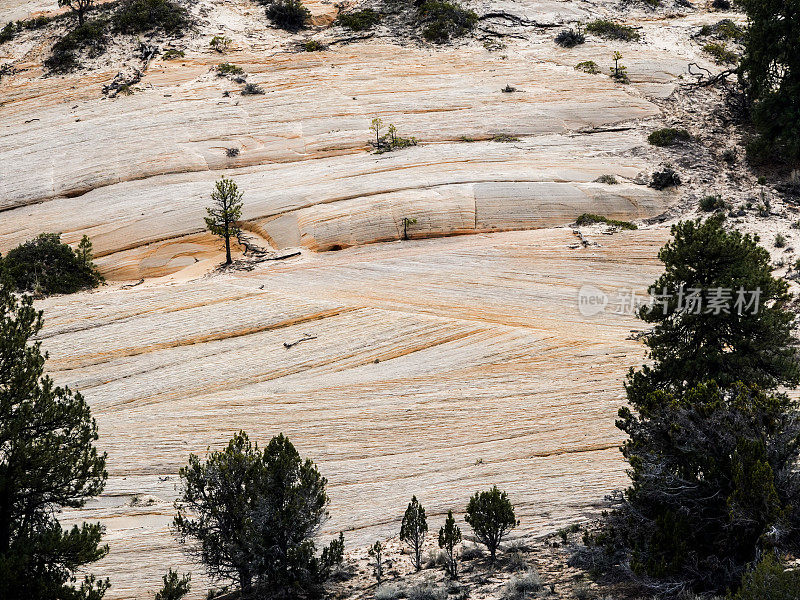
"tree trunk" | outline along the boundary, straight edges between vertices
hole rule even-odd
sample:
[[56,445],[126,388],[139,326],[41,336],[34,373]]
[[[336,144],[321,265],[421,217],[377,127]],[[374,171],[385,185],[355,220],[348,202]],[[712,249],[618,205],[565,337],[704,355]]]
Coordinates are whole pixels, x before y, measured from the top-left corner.
[[225,224],[225,235],[226,257],[226,265],[232,264],[231,254],[230,249],[230,238],[229,223],[226,217]]
[[85,20],[84,13],[85,9],[81,8],[80,7],[77,11],[79,26],[83,25]]
[[239,580],[240,585],[241,595],[243,599],[247,599],[251,597],[252,591],[252,577],[249,570],[245,568],[241,568],[239,571]]

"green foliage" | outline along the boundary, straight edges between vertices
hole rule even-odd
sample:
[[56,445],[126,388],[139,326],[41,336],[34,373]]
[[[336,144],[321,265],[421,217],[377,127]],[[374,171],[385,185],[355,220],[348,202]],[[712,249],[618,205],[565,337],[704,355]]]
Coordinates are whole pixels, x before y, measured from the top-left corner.
[[212,37],[209,45],[211,49],[220,53],[225,53],[229,48],[231,43],[231,39],[225,36],[216,35]]
[[724,43],[712,42],[703,45],[703,51],[711,56],[716,63],[721,65],[736,64],[739,58],[737,53],[729,49]]
[[178,572],[170,568],[166,574],[162,577],[163,583],[163,587],[155,596],[155,600],[180,600],[186,596],[190,591],[190,587],[191,574],[187,574],[180,576]]
[[620,64],[619,62],[623,57],[621,53],[616,50],[612,56],[614,63],[614,67],[611,68],[611,77],[618,82],[626,84],[631,83],[627,74],[627,67]]
[[726,41],[740,42],[744,40],[746,33],[744,29],[729,19],[724,19],[713,25],[703,25],[699,31],[698,36],[703,37],[714,37],[721,40]]
[[454,38],[460,37],[470,32],[478,22],[478,16],[474,11],[463,8],[459,3],[442,0],[426,0],[418,7],[418,17],[423,26],[422,35],[428,41],[439,44],[444,43]]
[[185,57],[185,52],[182,50],[173,49],[169,49],[165,51],[162,57],[165,60],[174,60]]
[[576,225],[581,226],[586,226],[594,224],[603,223],[623,229],[632,230],[636,230],[637,226],[634,224],[629,222],[616,220],[607,218],[607,217],[590,213],[581,214],[576,221]]
[[342,532],[340,532],[338,537],[332,540],[328,547],[323,548],[320,561],[324,574],[330,574],[331,570],[337,565],[341,565],[344,559],[344,536]]
[[456,550],[457,545],[462,541],[462,535],[450,509],[444,525],[440,528],[438,538],[438,544],[445,554],[445,570],[451,579],[457,579],[458,575],[458,558]]
[[112,24],[114,31],[126,34],[139,34],[157,30],[172,35],[181,35],[192,23],[186,8],[171,0],[123,0],[112,19]]
[[663,190],[672,187],[676,187],[681,185],[681,179],[677,172],[670,166],[666,164],[660,171],[656,171],[652,174],[649,186],[657,190]]
[[241,233],[237,223],[241,217],[242,201],[242,194],[233,180],[223,177],[216,184],[211,196],[214,205],[206,209],[208,215],[205,219],[207,229],[213,234],[223,238],[226,251],[226,264],[231,264],[230,239]]
[[353,31],[363,31],[371,29],[381,22],[381,14],[372,9],[365,9],[346,13],[341,13],[335,23]]
[[421,552],[428,529],[424,507],[419,503],[414,495],[409,504],[402,520],[400,534],[400,539],[408,544],[413,552],[412,563],[417,571],[421,570],[422,566],[421,561]]
[[519,137],[507,134],[497,134],[492,137],[492,142],[507,143],[515,142],[519,141]]
[[[326,566],[315,555],[314,536],[327,513],[326,479],[320,475],[314,463],[308,459],[304,461],[289,440],[281,434],[273,438],[262,452],[242,431],[232,439],[224,450],[211,452],[204,463],[195,455],[190,455],[189,464],[179,471],[183,486],[174,523],[181,542],[191,538],[199,543],[198,554],[211,575],[220,579],[235,579],[245,597],[253,592],[270,597],[316,594],[326,576]],[[326,552],[326,560],[330,561],[335,549]]]
[[745,42],[745,49],[740,68],[741,78],[752,106],[751,115],[760,137],[749,145],[748,152],[757,160],[777,159],[797,163],[800,159],[800,54],[797,50],[797,41],[800,37],[800,0],[741,0],[740,4],[744,9],[749,19],[748,33]]
[[71,31],[54,44],[50,56],[43,62],[49,71],[61,73],[67,72],[79,66],[79,53],[84,53],[90,58],[95,58],[105,52],[107,43],[106,28],[107,22],[101,19],[86,22]]
[[[796,386],[800,380],[796,340],[791,333],[796,318],[790,308],[791,296],[785,281],[773,277],[769,254],[752,236],[724,230],[724,216],[714,216],[705,221],[684,221],[672,227],[673,238],[658,254],[666,271],[651,287],[651,291],[673,293],[666,305],[656,304],[641,311],[640,318],[654,326],[652,332],[644,341],[655,364],[644,368],[630,379],[629,387],[636,390],[684,390],[713,378],[724,388],[741,381],[768,389],[781,385]],[[730,310],[716,314],[703,310],[698,314],[685,310],[685,303],[677,293],[682,288],[687,295],[689,289],[698,289],[705,308],[717,288],[733,289],[734,299],[737,290],[760,291],[758,312]]]
[[796,600],[800,589],[800,569],[786,570],[781,562],[771,551],[761,560],[755,568],[744,576],[741,587],[731,600]]
[[44,372],[45,358],[37,341],[42,325],[41,313],[33,308],[31,297],[16,297],[11,282],[0,275],[0,449],[0,574],[0,598],[7,600],[100,600],[109,584],[87,575],[78,587],[76,572],[105,556],[108,547],[101,545],[102,526],[83,523],[64,530],[56,517],[61,507],[79,508],[102,491],[106,482],[105,455],[99,455],[94,445],[97,439],[97,426],[83,397],[67,388],[56,387]]
[[800,456],[800,422],[796,403],[784,395],[770,395],[740,383],[723,390],[712,381],[672,395],[659,389],[642,396],[640,389],[629,387],[628,400],[635,413],[629,407],[620,408],[617,426],[630,436],[623,446],[623,454],[630,465],[631,487],[625,492],[625,502],[608,519],[612,548],[628,550],[634,573],[669,586],[685,585],[698,592],[720,593],[737,585],[748,564],[764,549],[794,547],[800,533],[800,513],[792,503],[800,491],[800,478],[786,475]]
[[379,586],[383,579],[383,568],[384,570],[383,553],[384,548],[379,539],[368,550],[368,555],[373,559],[373,573]]
[[14,22],[8,22],[0,31],[0,44],[10,41],[14,38],[17,32],[17,29]]
[[784,248],[786,245],[786,241],[787,243],[786,237],[782,234],[780,233],[776,234],[776,235],[774,239],[774,246],[777,248]]
[[263,88],[259,85],[251,82],[244,85],[241,92],[242,95],[263,95],[265,92]]
[[393,124],[389,124],[386,134],[381,135],[384,124],[380,118],[374,118],[371,123],[370,129],[376,136],[375,142],[371,144],[375,147],[377,155],[394,150],[418,145],[415,137],[404,138],[397,135],[397,129]]
[[685,142],[691,140],[691,136],[688,131],[683,129],[671,128],[664,128],[653,131],[648,137],[648,142],[652,145],[660,147],[666,147],[671,146],[678,142]]
[[713,212],[719,210],[724,210],[727,206],[726,202],[719,196],[712,195],[708,195],[701,199],[699,204],[699,208],[703,211],[708,212]]
[[641,35],[633,28],[629,26],[604,19],[598,19],[588,23],[585,28],[586,31],[607,39],[627,41],[638,41]]
[[616,185],[619,183],[615,176],[608,174],[604,174],[597,178],[595,182],[604,184],[609,185]]
[[572,48],[578,45],[585,43],[585,36],[579,28],[576,30],[571,28],[563,30],[556,35],[555,42],[560,46],[567,48]]
[[94,0],[58,0],[58,7],[69,7],[77,16],[79,25],[84,25],[85,14],[91,7],[94,3]]
[[58,294],[67,294],[95,287],[103,281],[92,261],[92,246],[88,238],[84,235],[76,251],[60,241],[60,234],[43,234],[22,244],[11,250],[1,262],[16,289],[21,292],[32,292],[43,295]]
[[300,0],[275,0],[268,5],[266,10],[266,14],[268,18],[275,26],[288,31],[297,31],[306,27],[311,15],[310,11],[304,6]]
[[217,65],[215,69],[216,72],[219,77],[235,76],[244,75],[244,70],[240,66],[225,62]]
[[600,74],[600,69],[596,62],[590,60],[580,62],[575,66],[575,70],[579,70],[589,74]]
[[490,567],[494,565],[497,550],[505,534],[518,525],[512,505],[507,496],[506,492],[502,492],[494,485],[490,490],[477,493],[470,498],[466,510],[465,520],[471,526],[478,541],[486,546],[490,554]]
[[[717,593],[736,588],[748,565],[766,550],[795,551],[800,540],[800,480],[794,466],[800,458],[800,414],[797,403],[785,395],[768,392],[779,386],[795,387],[800,379],[791,299],[786,282],[772,278],[769,254],[751,236],[723,229],[724,216],[716,215],[704,221],[684,221],[672,227],[673,239],[658,253],[666,271],[649,289],[660,296],[658,302],[640,309],[640,317],[654,327],[644,339],[651,364],[630,372],[626,385],[628,405],[620,409],[617,426],[629,436],[621,450],[630,467],[631,487],[618,499],[617,508],[606,516],[604,528],[583,556],[587,564],[607,569],[628,563],[639,581],[659,593],[683,588],[702,593]],[[758,310],[735,308],[735,290],[760,290]],[[729,310],[707,310],[718,289],[733,290]],[[693,291],[701,300],[700,311],[689,306],[686,298]]]
[[303,44],[303,49],[307,52],[313,52],[325,50],[325,46],[320,42],[316,40],[309,40]]

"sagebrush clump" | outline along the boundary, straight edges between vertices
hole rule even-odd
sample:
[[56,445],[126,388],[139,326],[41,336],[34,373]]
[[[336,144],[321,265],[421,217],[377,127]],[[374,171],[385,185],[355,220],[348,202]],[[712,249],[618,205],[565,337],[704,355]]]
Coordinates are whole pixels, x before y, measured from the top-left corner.
[[579,29],[577,30],[571,28],[560,31],[555,38],[555,42],[559,45],[566,48],[571,48],[581,44],[585,43],[586,39],[584,34]]
[[629,26],[605,19],[598,19],[588,23],[585,27],[586,31],[607,39],[613,39],[625,41],[638,41],[641,36],[635,29]]
[[192,24],[186,9],[176,2],[169,0],[124,0],[119,6],[112,18],[112,24],[114,31],[126,34],[138,34],[158,30],[171,35],[181,34]]
[[50,55],[44,62],[45,67],[52,72],[61,73],[70,71],[80,66],[80,56],[83,55],[89,58],[96,58],[105,52],[108,40],[106,32],[107,26],[107,21],[99,19],[86,22],[71,31],[54,44]]
[[337,24],[353,31],[363,31],[371,29],[381,22],[381,14],[372,9],[361,10],[340,14],[336,21]]
[[664,128],[653,131],[648,137],[648,142],[652,145],[660,147],[666,147],[671,146],[678,142],[685,142],[691,140],[691,136],[687,130],[675,128]]
[[466,34],[472,30],[478,22],[478,16],[474,11],[463,8],[459,3],[440,0],[427,0],[418,7],[418,17],[423,25],[422,35],[428,41],[436,43],[443,43]]
[[277,27],[289,31],[297,31],[306,27],[311,16],[310,12],[300,0],[275,0],[267,6],[266,13],[269,20]]

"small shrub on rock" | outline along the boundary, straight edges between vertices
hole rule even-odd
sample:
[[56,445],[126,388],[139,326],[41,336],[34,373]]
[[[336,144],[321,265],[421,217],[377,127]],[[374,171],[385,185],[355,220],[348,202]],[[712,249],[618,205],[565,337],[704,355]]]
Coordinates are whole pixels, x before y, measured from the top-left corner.
[[463,8],[459,3],[440,0],[425,0],[418,9],[419,20],[424,24],[422,34],[426,40],[435,43],[444,43],[453,38],[461,37],[473,29],[478,21],[478,16],[474,11]]
[[185,52],[182,50],[172,49],[168,49],[170,50],[165,51],[162,57],[164,61],[165,60],[174,60],[185,57]]
[[225,36],[214,35],[210,42],[210,47],[215,51],[221,53],[225,53],[229,48],[231,43],[231,39]]
[[514,576],[504,585],[501,597],[504,600],[523,600],[533,597],[533,595],[542,590],[543,586],[538,572],[534,569],[530,569],[528,572],[521,576]]
[[8,22],[0,31],[0,44],[10,41],[14,38],[17,32],[17,29],[14,22]]
[[372,9],[365,9],[363,10],[340,14],[336,21],[337,24],[353,31],[363,31],[371,29],[381,22],[381,14]]
[[618,181],[614,175],[605,174],[598,177],[595,181],[596,183],[600,183],[608,185],[617,185]]
[[597,19],[589,23],[585,26],[586,31],[607,39],[612,39],[626,41],[638,41],[641,36],[635,29],[629,26],[604,19]]
[[50,55],[43,63],[49,71],[61,73],[76,69],[80,64],[78,55],[83,54],[92,59],[105,53],[107,43],[106,28],[107,23],[103,20],[92,20],[84,23],[67,34],[54,44]]
[[755,568],[743,577],[742,586],[732,600],[796,600],[800,589],[800,569],[786,570],[773,553],[768,553]]
[[658,190],[663,190],[672,187],[676,187],[681,185],[681,180],[679,175],[670,166],[666,166],[660,171],[653,172],[649,187]]
[[136,34],[159,30],[172,35],[179,35],[187,29],[191,23],[188,13],[182,6],[170,0],[125,0],[120,6],[112,18],[113,29],[117,32],[127,34]]
[[567,48],[572,48],[578,45],[585,43],[586,39],[584,34],[579,30],[570,29],[561,30],[555,38],[555,42],[560,46]]
[[627,230],[636,230],[637,226],[630,222],[611,219],[600,215],[589,213],[584,213],[578,217],[575,223],[578,226],[587,226],[601,223]]
[[325,50],[325,46],[320,42],[316,40],[309,40],[302,45],[303,49],[307,52],[313,52]]
[[717,210],[722,210],[726,208],[726,203],[720,196],[710,195],[706,196],[700,200],[699,207],[702,211],[707,212],[713,212]]
[[218,77],[223,77],[236,76],[244,74],[244,70],[240,67],[231,63],[222,63],[216,66],[215,70]]
[[648,137],[648,142],[652,145],[660,147],[666,147],[671,146],[677,142],[689,141],[692,138],[688,131],[682,129],[670,128],[663,128],[652,132]]
[[266,14],[269,20],[277,27],[291,32],[300,30],[306,27],[311,15],[310,11],[306,8],[300,0],[276,0],[269,4],[266,10]]
[[244,87],[241,92],[242,95],[263,95],[265,92],[261,86],[257,84],[253,83],[247,83]]
[[725,43],[711,42],[703,45],[703,50],[706,54],[710,55],[716,64],[723,65],[733,64],[737,63],[739,58],[737,53],[727,48]]
[[575,70],[582,71],[589,74],[600,74],[600,69],[596,62],[590,60],[580,62],[575,66]]
[[8,273],[16,289],[21,292],[32,292],[43,295],[73,293],[81,290],[93,288],[100,284],[103,280],[92,261],[92,244],[85,235],[76,250],[61,242],[59,233],[43,234],[12,249],[2,260],[2,265]]

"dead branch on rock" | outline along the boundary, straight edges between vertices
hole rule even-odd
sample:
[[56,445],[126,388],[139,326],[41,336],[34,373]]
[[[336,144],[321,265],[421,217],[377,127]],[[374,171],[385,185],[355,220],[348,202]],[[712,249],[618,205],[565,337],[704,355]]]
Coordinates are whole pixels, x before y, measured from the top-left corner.
[[309,335],[311,334],[304,333],[304,337],[294,342],[289,343],[285,342],[283,344],[286,349],[288,349],[302,342],[317,339],[317,336]]
[[540,23],[536,21],[523,18],[523,17],[502,11],[495,11],[479,16],[479,21],[482,21],[490,19],[503,19],[509,21],[515,25],[530,26],[541,28],[553,28],[562,26],[556,23]]
[[[710,70],[700,66],[696,63],[689,63],[688,68],[689,74],[698,78],[696,82],[690,85],[705,87],[711,86],[721,82],[726,83],[728,77],[736,73],[738,69],[734,68],[726,69],[717,74],[713,74]],[[693,71],[693,67],[698,71]]]
[[137,282],[132,284],[127,284],[120,287],[123,289],[129,289],[135,287],[144,283],[144,278],[142,278]]

